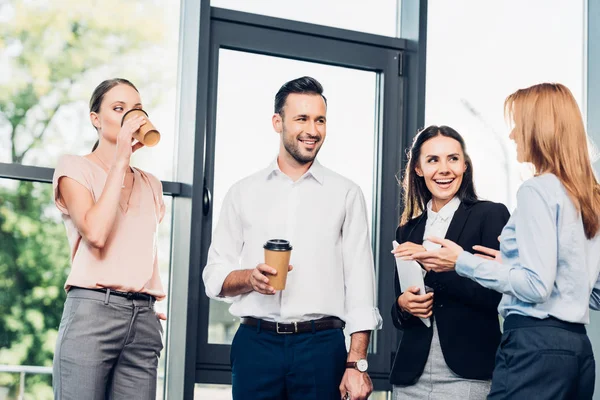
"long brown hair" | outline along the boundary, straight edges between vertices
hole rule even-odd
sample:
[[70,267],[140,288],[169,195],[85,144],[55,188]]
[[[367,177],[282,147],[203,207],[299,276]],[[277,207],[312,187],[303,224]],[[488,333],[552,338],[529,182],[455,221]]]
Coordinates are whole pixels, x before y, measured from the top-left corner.
[[523,160],[532,163],[537,174],[552,173],[560,180],[577,208],[581,213],[586,237],[591,240],[600,230],[600,187],[593,171],[589,154],[587,138],[582,117],[577,103],[570,90],[565,85],[554,83],[544,83],[518,90],[505,99],[505,115],[514,122],[514,137],[523,152]]
[[[90,99],[90,112],[99,113],[102,102],[106,93],[116,86],[122,84],[128,85],[134,89],[139,92],[135,86],[128,80],[121,78],[112,78],[114,79],[109,79],[102,82],[95,88]],[[97,140],[92,149],[92,153],[99,145],[99,140]],[[94,127],[96,130],[98,128]]]
[[439,126],[431,125],[418,133],[415,137],[411,147],[408,151],[408,161],[405,168],[403,181],[402,185],[403,189],[403,200],[404,206],[399,225],[403,225],[412,219],[422,214],[428,201],[433,197],[425,183],[424,178],[417,175],[416,170],[421,153],[421,148],[426,141],[438,136],[443,136],[451,138],[455,140],[460,144],[464,157],[466,168],[462,181],[457,193],[457,197],[465,204],[472,204],[478,200],[473,179],[473,172],[472,161],[466,150],[466,146],[464,140],[460,134],[449,126]]

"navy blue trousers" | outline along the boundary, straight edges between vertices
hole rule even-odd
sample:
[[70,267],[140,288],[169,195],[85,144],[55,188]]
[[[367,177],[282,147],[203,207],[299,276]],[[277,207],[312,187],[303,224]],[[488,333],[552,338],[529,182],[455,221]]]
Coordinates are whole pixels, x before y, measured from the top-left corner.
[[595,380],[595,365],[592,347],[583,325],[564,322],[553,318],[543,320],[516,315],[509,315],[505,321],[504,332],[496,357],[496,363],[492,380],[492,387],[487,400],[563,400],[575,400],[592,399]]
[[342,329],[332,329],[314,332],[295,334],[280,334],[241,324],[231,344],[232,386],[233,400],[292,400],[296,399],[309,400],[340,400],[339,386],[344,373],[347,353]]

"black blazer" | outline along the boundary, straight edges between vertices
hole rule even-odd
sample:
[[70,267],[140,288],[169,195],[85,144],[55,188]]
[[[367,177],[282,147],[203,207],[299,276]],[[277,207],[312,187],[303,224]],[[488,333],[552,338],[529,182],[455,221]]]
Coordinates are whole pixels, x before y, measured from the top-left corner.
[[[437,325],[440,342],[445,361],[451,370],[463,378],[484,380],[491,379],[494,366],[494,357],[501,337],[497,308],[501,297],[500,293],[485,288],[470,279],[461,277],[454,271],[440,273],[428,272],[425,278],[425,284],[434,290],[433,315]],[[481,245],[495,249],[499,248],[498,237],[509,218],[509,212],[503,204],[486,201],[479,201],[471,205],[461,204],[454,214],[447,232],[446,237],[463,247],[465,251],[474,252],[472,246]],[[429,353],[433,332],[432,328],[427,328],[419,318],[402,313],[396,301],[392,307],[392,319],[394,324],[400,331],[401,337],[390,375],[390,383],[400,385],[410,385],[415,383],[423,372]],[[426,210],[422,215],[411,220],[396,230],[396,242],[401,243],[408,241],[418,244],[422,244],[427,216]],[[397,299],[402,292],[395,272],[395,291]]]

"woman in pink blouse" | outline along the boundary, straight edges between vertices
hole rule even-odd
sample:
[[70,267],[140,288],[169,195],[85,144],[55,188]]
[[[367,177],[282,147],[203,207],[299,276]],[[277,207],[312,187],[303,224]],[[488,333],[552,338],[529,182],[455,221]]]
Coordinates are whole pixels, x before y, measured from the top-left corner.
[[162,327],[159,319],[166,319],[165,315],[154,313],[154,302],[165,298],[157,263],[157,230],[165,212],[161,182],[151,174],[129,165],[131,155],[144,145],[132,141],[132,136],[147,120],[143,117],[132,117],[121,126],[122,117],[129,109],[142,108],[140,96],[133,83],[123,79],[113,79],[102,82],[94,91],[90,101],[90,118],[100,137],[91,154],[84,156],[68,155],[61,157],[55,170],[53,182],[56,205],[62,213],[71,249],[72,268],[65,285],[68,292],[60,325],[53,365],[53,386],[56,399],[154,399],[156,395],[157,367],[162,344]]

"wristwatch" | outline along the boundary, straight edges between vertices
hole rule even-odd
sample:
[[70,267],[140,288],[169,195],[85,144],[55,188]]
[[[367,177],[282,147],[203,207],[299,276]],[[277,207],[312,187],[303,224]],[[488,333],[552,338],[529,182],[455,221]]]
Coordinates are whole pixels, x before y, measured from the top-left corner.
[[361,372],[366,372],[368,368],[368,361],[365,359],[359,359],[355,361],[350,361],[346,363],[346,368],[353,368]]

